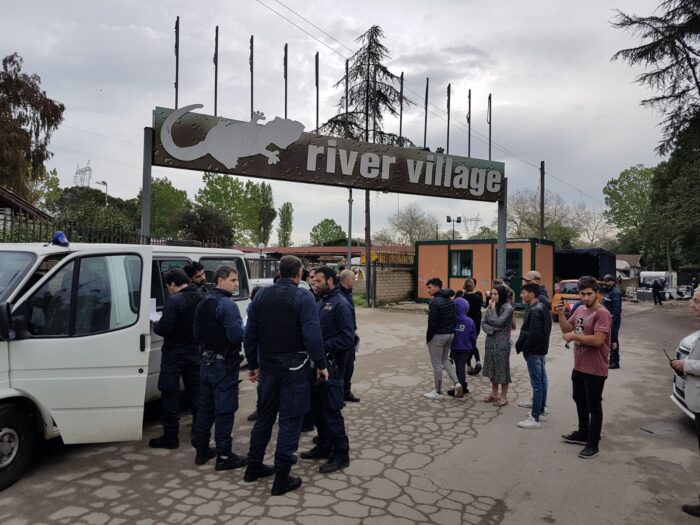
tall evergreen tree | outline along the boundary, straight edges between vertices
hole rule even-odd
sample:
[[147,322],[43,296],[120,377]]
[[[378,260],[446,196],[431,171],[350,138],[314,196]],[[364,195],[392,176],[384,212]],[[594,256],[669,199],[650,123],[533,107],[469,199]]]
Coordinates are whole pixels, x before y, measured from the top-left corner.
[[291,238],[293,223],[293,206],[291,202],[286,202],[279,208],[279,225],[277,230],[278,238],[278,245],[282,247],[292,246]]
[[[400,81],[398,76],[392,73],[384,63],[390,56],[388,50],[381,42],[385,35],[380,27],[375,25],[355,40],[361,47],[350,57],[348,72],[349,82],[347,112],[345,90],[346,74],[333,86],[342,89],[343,93],[337,105],[340,112],[321,126],[320,131],[325,134],[365,141],[365,131],[369,128],[369,140],[377,143],[401,146],[413,146],[409,139],[384,131],[383,124],[385,114],[398,117],[401,94],[397,87]],[[403,102],[407,107],[414,103],[404,95]]]
[[698,0],[663,0],[656,14],[646,17],[626,14],[620,11],[613,21],[613,26],[619,29],[631,31],[641,37],[644,42],[641,46],[620,50],[612,56],[613,60],[621,59],[632,65],[642,65],[648,70],[637,77],[638,83],[649,87],[658,94],[642,101],[642,105],[649,106],[660,111],[664,116],[661,124],[663,131],[663,138],[656,150],[661,154],[667,154],[673,149],[675,140],[689,125],[694,115],[700,111],[700,9]]

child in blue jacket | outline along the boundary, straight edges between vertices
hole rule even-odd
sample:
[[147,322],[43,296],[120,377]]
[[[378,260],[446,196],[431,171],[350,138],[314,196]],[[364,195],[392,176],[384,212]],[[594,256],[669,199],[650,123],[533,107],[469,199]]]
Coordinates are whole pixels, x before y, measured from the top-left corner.
[[[473,320],[466,315],[469,309],[469,304],[463,297],[456,297],[454,301],[455,305],[455,319],[454,336],[451,348],[451,352],[454,362],[458,379],[463,386],[465,395],[468,392],[466,375],[466,368],[469,354],[476,348],[476,329]],[[450,390],[447,395],[454,395],[454,391]]]

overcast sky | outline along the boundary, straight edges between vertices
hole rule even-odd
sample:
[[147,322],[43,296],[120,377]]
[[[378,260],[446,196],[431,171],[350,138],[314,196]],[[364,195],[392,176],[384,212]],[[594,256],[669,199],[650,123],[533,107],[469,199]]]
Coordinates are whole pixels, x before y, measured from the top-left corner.
[[[633,164],[653,165],[659,162],[653,151],[659,139],[658,116],[638,103],[651,93],[632,82],[639,71],[609,60],[614,51],[639,44],[632,36],[610,28],[614,10],[650,15],[659,0],[570,0],[438,1],[369,1],[337,2],[306,0],[167,1],[121,0],[108,2],[27,0],[5,9],[0,26],[0,54],[19,53],[24,59],[24,72],[39,74],[49,96],[65,104],[64,122],[52,138],[50,168],[57,168],[63,186],[72,185],[75,169],[90,161],[94,181],[107,181],[109,194],[123,198],[135,197],[141,185],[143,127],[150,125],[154,106],[174,107],[174,22],[181,16],[180,106],[202,102],[203,112],[213,114],[213,54],[215,25],[220,27],[218,113],[223,116],[246,121],[250,114],[248,52],[249,35],[255,35],[255,107],[270,118],[283,115],[282,46],[289,43],[289,117],[301,121],[309,131],[315,127],[314,54],[319,51],[321,72],[320,117],[322,122],[334,114],[340,92],[332,87],[344,74],[344,59],[352,53],[323,32],[354,51],[354,39],[374,24],[384,28],[392,72],[405,74],[407,93],[418,105],[405,111],[404,134],[420,145],[423,139],[425,77],[430,77],[430,103],[427,144],[432,149],[446,144],[446,85],[452,83],[452,119],[450,153],[467,156],[466,118],[467,90],[472,89],[472,158],[488,158],[486,112],[487,95],[493,93],[493,159],[505,162],[510,191],[539,187],[539,162],[545,159],[548,173],[547,187],[570,201],[603,207],[602,189],[606,182]],[[330,217],[347,229],[347,189],[272,181],[276,207],[289,200],[294,205],[294,243],[306,243],[313,224]],[[441,229],[448,230],[445,214],[481,219],[481,225],[490,225],[496,213],[496,204],[402,195],[372,193],[373,230],[385,227],[388,217],[408,202],[417,202],[439,219]],[[154,167],[153,176],[167,177],[193,199],[202,184],[200,173]],[[364,192],[354,191],[353,237],[364,236]],[[386,130],[398,132],[398,121],[386,120]]]

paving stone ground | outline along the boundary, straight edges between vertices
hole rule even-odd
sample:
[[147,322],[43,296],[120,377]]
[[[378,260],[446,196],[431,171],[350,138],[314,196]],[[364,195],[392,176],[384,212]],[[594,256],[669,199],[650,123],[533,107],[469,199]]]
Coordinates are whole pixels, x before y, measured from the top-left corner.
[[[497,450],[490,455],[473,452],[490,448],[495,430],[524,439],[540,439],[545,434],[533,434],[514,428],[523,411],[514,404],[530,394],[526,370],[520,363],[513,367],[510,406],[499,408],[481,400],[491,389],[487,378],[470,378],[470,394],[463,399],[427,400],[421,395],[432,387],[432,375],[424,340],[426,316],[421,312],[407,312],[359,310],[361,342],[353,390],[362,400],[344,409],[351,447],[351,465],[343,471],[326,476],[317,472],[319,462],[300,460],[293,472],[304,479],[300,490],[278,497],[270,497],[271,477],[251,484],[242,481],[243,470],[215,472],[213,463],[195,467],[193,449],[188,445],[191,417],[183,414],[180,436],[181,446],[176,451],[148,449],[147,441],[160,433],[158,417],[147,417],[142,441],[99,445],[65,446],[53,444],[43,459],[18,483],[0,494],[0,524],[154,524],[158,523],[307,524],[486,524],[502,522],[515,511],[507,500],[517,494],[506,472],[502,486],[490,479],[501,476]],[[234,432],[234,451],[243,455],[247,450],[251,425],[245,418],[255,406],[255,387],[244,380]],[[300,450],[311,449],[312,434],[302,434]],[[537,515],[546,522],[553,522],[554,507]],[[465,460],[480,462],[473,470],[488,473],[472,476],[472,468],[461,463]],[[274,449],[274,439],[267,451],[270,463]],[[493,472],[484,464],[493,460]],[[523,361],[513,353],[512,361]]]

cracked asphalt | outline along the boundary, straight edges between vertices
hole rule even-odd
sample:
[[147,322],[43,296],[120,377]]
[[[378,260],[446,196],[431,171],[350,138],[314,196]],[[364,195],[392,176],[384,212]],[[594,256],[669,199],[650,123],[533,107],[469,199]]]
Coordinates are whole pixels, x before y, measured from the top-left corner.
[[[668,304],[662,311],[647,305],[625,305],[621,334],[622,368],[611,373],[604,390],[604,422],[600,456],[590,461],[577,458],[578,447],[563,443],[559,436],[575,427],[576,415],[569,384],[572,356],[554,330],[548,359],[550,415],[540,430],[522,430],[515,425],[527,415],[516,403],[529,398],[530,389],[523,358],[512,353],[512,382],[509,405],[499,408],[481,401],[491,388],[486,377],[470,378],[468,397],[428,401],[421,394],[432,388],[432,374],[424,342],[426,316],[422,310],[357,309],[362,341],[352,390],[362,399],[344,410],[351,447],[351,466],[328,476],[317,473],[318,462],[300,460],[293,472],[304,479],[301,489],[280,497],[270,497],[271,477],[251,484],[242,482],[243,470],[215,472],[212,463],[195,467],[193,449],[188,445],[191,416],[183,414],[179,450],[148,449],[147,441],[161,432],[156,410],[148,410],[141,442],[69,446],[54,441],[20,482],[0,493],[0,523],[13,524],[128,524],[183,523],[281,524],[540,523],[687,523],[679,504],[693,501],[700,491],[698,448],[691,423],[669,400],[671,374],[660,347],[673,348],[682,336],[700,327],[682,304]],[[247,450],[251,424],[245,420],[255,405],[255,387],[244,380],[234,431],[234,451],[243,455]],[[311,448],[312,434],[302,434],[300,450]],[[271,462],[275,435],[267,453]],[[483,350],[483,333],[478,344]]]

